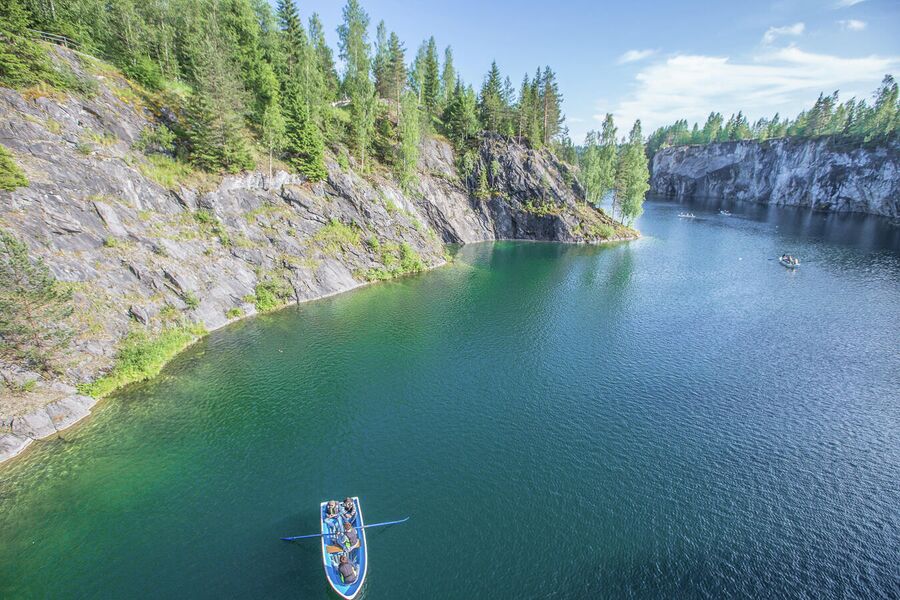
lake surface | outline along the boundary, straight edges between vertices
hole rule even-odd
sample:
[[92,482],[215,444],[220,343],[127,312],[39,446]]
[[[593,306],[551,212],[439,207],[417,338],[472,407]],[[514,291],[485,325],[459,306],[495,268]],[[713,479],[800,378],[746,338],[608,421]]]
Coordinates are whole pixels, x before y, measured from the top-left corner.
[[[96,409],[94,417],[0,469],[0,598],[328,598],[317,541],[286,544],[279,537],[318,532],[317,506],[323,498],[359,495],[368,522],[412,516],[407,524],[369,531],[369,570],[364,599],[449,598],[727,597],[896,598],[900,595],[900,228],[872,218],[832,216],[750,205],[730,206],[734,216],[719,216],[717,205],[647,202],[640,241],[601,248],[507,242],[463,247],[450,267],[245,321],[214,333],[172,362],[157,379],[130,387]],[[787,250],[805,262],[795,273],[771,259]],[[677,219],[681,210],[694,210],[697,220]]]

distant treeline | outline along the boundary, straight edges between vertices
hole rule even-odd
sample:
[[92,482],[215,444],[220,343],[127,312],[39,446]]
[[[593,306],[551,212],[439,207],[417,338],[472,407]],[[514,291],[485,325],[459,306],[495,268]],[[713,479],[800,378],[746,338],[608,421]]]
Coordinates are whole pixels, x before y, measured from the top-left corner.
[[43,85],[89,93],[91,85],[49,61],[45,47],[36,41],[41,32],[70,37],[81,51],[108,60],[182,116],[147,134],[144,145],[206,170],[231,172],[252,168],[265,157],[282,160],[314,181],[325,177],[324,150],[330,146],[341,161],[347,149],[366,170],[372,157],[393,169],[402,182],[413,182],[421,137],[430,131],[445,134],[459,150],[461,166],[474,163],[474,138],[482,129],[517,137],[535,147],[557,146],[571,154],[572,146],[562,125],[561,96],[554,71],[546,66],[524,77],[518,91],[493,62],[478,93],[457,75],[450,46],[440,56],[433,36],[422,43],[408,64],[405,45],[381,23],[376,27],[374,45],[370,42],[369,17],[357,0],[346,0],[337,51],[345,66],[339,74],[332,49],[325,43],[324,26],[315,13],[304,24],[293,0],[279,0],[275,9],[265,0],[4,0],[0,3],[0,85],[18,88]]
[[886,75],[875,94],[871,106],[864,100],[851,99],[839,104],[837,91],[829,95],[821,94],[812,108],[802,112],[793,120],[776,114],[770,119],[762,118],[751,125],[742,112],[732,114],[726,123],[721,113],[711,112],[702,128],[696,122],[691,129],[687,120],[680,120],[669,126],[659,128],[650,135],[647,145],[647,153],[652,156],[657,150],[670,146],[741,140],[764,140],[776,138],[813,138],[831,136],[859,145],[883,142],[894,139],[900,139],[900,98],[897,84],[891,75]]

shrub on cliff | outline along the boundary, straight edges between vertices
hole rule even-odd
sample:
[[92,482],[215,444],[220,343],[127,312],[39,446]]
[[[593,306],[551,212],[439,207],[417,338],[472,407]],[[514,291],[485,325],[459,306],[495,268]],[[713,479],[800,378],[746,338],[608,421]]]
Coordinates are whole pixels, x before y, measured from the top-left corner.
[[57,282],[42,259],[32,260],[28,255],[25,245],[7,232],[0,230],[0,357],[22,364],[30,368],[50,369],[55,355],[71,338],[71,331],[63,324],[72,312],[72,291]]
[[7,149],[0,145],[0,190],[12,191],[18,187],[27,186],[29,182],[22,171],[18,167],[15,163],[12,156]]

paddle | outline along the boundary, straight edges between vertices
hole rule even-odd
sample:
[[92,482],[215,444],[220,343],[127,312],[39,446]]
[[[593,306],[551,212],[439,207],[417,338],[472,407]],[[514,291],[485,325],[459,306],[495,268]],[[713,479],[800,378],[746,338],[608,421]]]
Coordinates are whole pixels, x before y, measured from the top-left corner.
[[[377,527],[403,523],[409,520],[410,516],[400,520],[378,523],[361,526],[355,526],[356,529],[361,529]],[[292,541],[300,539],[317,538],[327,535],[335,535],[331,533],[321,533],[317,534],[313,534],[280,538],[284,541]]]

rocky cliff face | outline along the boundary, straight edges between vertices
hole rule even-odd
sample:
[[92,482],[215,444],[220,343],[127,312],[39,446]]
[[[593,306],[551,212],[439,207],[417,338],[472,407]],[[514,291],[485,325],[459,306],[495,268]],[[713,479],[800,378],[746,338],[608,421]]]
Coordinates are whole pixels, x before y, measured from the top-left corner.
[[844,148],[830,139],[814,140],[783,140],[726,142],[699,146],[680,146],[663,149],[656,153],[652,161],[651,190],[659,194],[679,198],[704,197],[729,199],[803,207],[826,211],[862,212],[891,217],[900,217],[900,148],[896,145],[874,148]]
[[[72,56],[61,56],[83,75],[100,81],[98,93],[91,98],[26,95],[0,87],[0,142],[10,150],[31,184],[0,196],[0,227],[24,241],[32,255],[44,259],[58,279],[73,286],[76,312],[70,325],[76,334],[58,376],[37,373],[0,361],[0,460],[16,454],[32,440],[50,435],[88,414],[95,400],[77,393],[75,385],[96,379],[112,367],[121,340],[135,329],[158,333],[176,322],[192,322],[210,330],[257,311],[264,290],[281,302],[298,302],[348,290],[368,282],[443,264],[445,242],[461,243],[506,238],[598,242],[634,236],[583,202],[583,192],[566,166],[550,155],[498,137],[484,137],[480,146],[481,162],[468,182],[459,178],[450,145],[433,138],[424,142],[417,189],[405,193],[388,174],[377,170],[364,175],[329,160],[327,182],[310,183],[280,170],[271,177],[258,172],[220,178],[193,176],[177,183],[160,175],[151,158],[134,149],[141,132],[154,124],[154,115],[126,81],[113,73],[90,73]],[[482,169],[488,169],[492,194],[482,201],[470,193]]]

